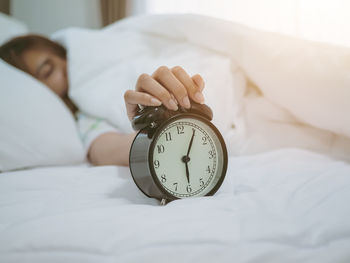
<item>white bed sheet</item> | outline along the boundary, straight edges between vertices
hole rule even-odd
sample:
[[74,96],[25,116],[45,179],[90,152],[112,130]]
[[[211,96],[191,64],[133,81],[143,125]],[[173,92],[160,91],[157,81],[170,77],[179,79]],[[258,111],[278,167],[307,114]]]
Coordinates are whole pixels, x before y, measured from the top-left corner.
[[250,156],[230,158],[227,176],[222,187],[215,196],[174,201],[163,207],[158,205],[158,201],[145,197],[133,183],[128,168],[112,166],[96,167],[80,166],[41,168],[0,174],[0,262],[85,262],[282,262],[350,262],[350,165],[310,152],[294,149],[286,149]]

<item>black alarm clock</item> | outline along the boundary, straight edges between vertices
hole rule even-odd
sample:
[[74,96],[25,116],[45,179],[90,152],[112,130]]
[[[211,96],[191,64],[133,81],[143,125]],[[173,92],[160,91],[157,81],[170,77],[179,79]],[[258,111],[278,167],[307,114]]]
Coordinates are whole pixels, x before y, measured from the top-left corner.
[[181,107],[176,111],[169,110],[162,105],[157,107],[144,107],[132,121],[133,128],[138,131],[130,149],[129,160],[129,165],[132,176],[137,186],[146,196],[158,199],[164,204],[172,200],[193,197],[214,195],[223,182],[227,168],[227,149],[223,138],[218,129],[211,123],[212,117],[212,111],[208,106],[192,102],[190,110]]

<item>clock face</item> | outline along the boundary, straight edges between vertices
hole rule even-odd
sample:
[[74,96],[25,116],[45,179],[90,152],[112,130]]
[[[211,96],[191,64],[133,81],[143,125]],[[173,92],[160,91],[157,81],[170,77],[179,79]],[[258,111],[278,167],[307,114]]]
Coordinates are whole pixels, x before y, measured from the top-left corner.
[[190,117],[180,117],[166,124],[154,139],[150,160],[150,164],[159,185],[169,194],[177,198],[183,198],[195,196],[204,196],[213,191],[215,192],[222,182],[224,176],[226,171],[226,150],[221,142],[221,137],[215,127],[209,123],[198,118]]

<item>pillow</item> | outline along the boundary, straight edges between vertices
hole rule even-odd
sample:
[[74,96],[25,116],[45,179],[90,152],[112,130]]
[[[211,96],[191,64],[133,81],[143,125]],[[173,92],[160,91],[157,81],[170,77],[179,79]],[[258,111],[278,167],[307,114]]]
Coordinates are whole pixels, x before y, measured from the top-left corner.
[[17,169],[41,166],[54,165],[64,165],[80,163],[84,161],[85,155],[82,144],[79,137],[74,119],[72,115],[61,100],[50,90],[29,75],[9,65],[0,59],[0,78],[1,82],[0,89],[0,171],[2,172]]
[[23,23],[13,18],[2,13],[0,13],[0,45],[11,38],[16,36],[28,33],[28,31],[27,26]]
[[[213,122],[223,134],[231,129],[234,111],[232,107],[237,107],[233,100],[234,96],[232,86],[238,84],[234,80],[243,76],[229,58],[207,49],[202,48],[185,41],[175,41],[162,36],[158,36],[125,30],[111,32],[102,30],[74,29],[68,29],[55,34],[54,38],[66,46],[68,51],[70,91],[69,95],[79,108],[90,115],[105,119],[118,128],[118,130],[125,133],[132,132],[130,122],[127,117],[123,95],[126,90],[133,89],[139,76],[143,73],[151,74],[160,66],[165,65],[170,68],[177,65],[182,66],[191,76],[199,72],[205,80],[206,86],[204,90],[205,102],[212,108],[214,117]],[[236,90],[244,89],[246,83],[242,83]]]

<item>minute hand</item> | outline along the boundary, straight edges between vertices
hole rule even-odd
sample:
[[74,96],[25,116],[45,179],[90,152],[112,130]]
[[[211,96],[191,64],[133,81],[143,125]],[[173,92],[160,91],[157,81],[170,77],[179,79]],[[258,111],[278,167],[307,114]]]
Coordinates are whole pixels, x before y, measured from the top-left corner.
[[190,141],[187,153],[187,155],[185,156],[189,157],[189,155],[192,145],[195,134],[195,129],[193,129],[193,133]]
[[185,167],[186,165],[186,176],[189,184],[190,180],[189,178],[190,176],[189,177],[188,161],[190,160],[189,155],[192,145],[195,133],[195,129],[193,129],[193,133],[190,141],[186,157]]

